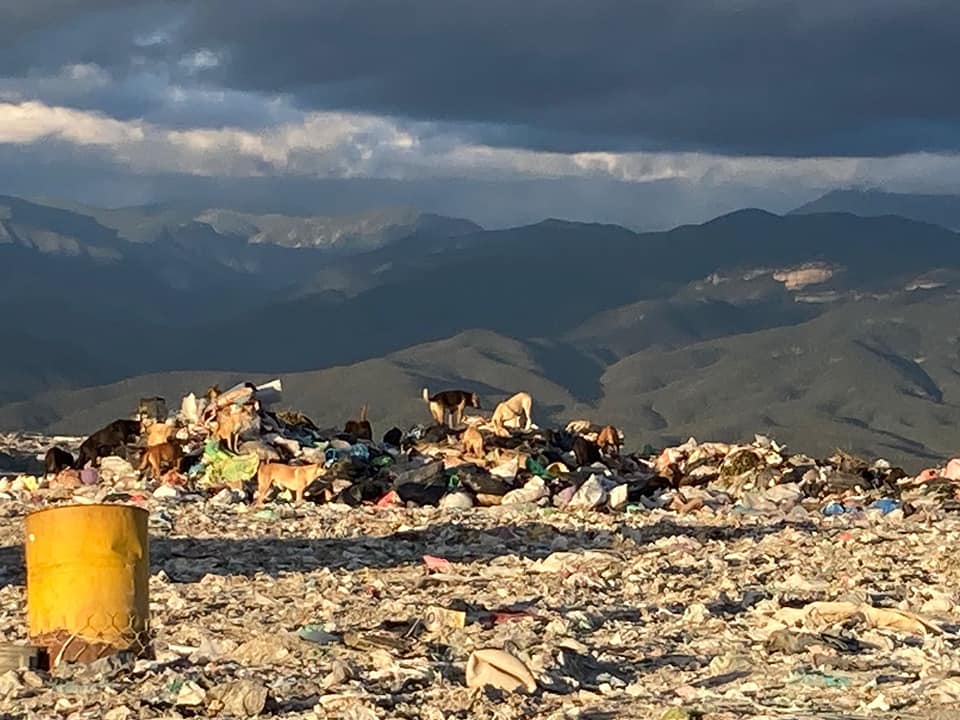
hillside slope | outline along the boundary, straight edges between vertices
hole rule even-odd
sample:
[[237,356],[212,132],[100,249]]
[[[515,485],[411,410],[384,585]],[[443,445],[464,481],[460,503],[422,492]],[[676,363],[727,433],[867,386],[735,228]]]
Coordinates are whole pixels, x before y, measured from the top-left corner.
[[960,195],[892,193],[873,190],[834,190],[793,210],[791,214],[835,213],[840,212],[863,216],[895,216],[936,224],[952,230],[960,230]]

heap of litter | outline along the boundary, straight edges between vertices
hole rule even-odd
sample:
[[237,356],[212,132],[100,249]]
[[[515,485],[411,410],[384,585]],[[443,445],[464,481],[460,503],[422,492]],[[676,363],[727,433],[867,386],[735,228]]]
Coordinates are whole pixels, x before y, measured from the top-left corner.
[[279,380],[263,385],[242,384],[222,393],[211,389],[204,398],[186,395],[176,412],[168,413],[162,397],[143,402],[138,420],[118,420],[85,439],[6,436],[4,446],[8,475],[0,481],[0,499],[31,492],[42,503],[45,496],[90,486],[117,491],[148,493],[170,500],[193,494],[219,495],[244,504],[296,499],[301,491],[306,502],[363,505],[437,506],[447,508],[520,504],[576,509],[636,512],[661,507],[687,513],[703,507],[755,514],[781,509],[794,514],[903,513],[960,510],[960,458],[913,475],[880,459],[868,461],[837,451],[832,457],[815,459],[792,451],[760,434],[747,444],[689,441],[673,448],[626,453],[619,430],[578,420],[561,429],[505,428],[479,414],[465,416],[459,429],[437,423],[389,429],[378,443],[359,421],[349,420],[340,428],[320,429],[303,413],[271,409],[282,396]]

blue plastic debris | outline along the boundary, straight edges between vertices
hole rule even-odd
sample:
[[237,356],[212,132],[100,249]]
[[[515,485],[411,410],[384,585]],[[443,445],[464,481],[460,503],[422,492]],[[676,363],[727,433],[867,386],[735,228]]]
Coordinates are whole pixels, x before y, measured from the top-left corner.
[[891,498],[882,498],[870,504],[869,509],[880,509],[884,515],[888,514],[900,508],[901,504],[898,500]]
[[841,515],[848,511],[847,509],[843,504],[836,501],[832,501],[822,508],[822,513],[826,516],[836,516]]

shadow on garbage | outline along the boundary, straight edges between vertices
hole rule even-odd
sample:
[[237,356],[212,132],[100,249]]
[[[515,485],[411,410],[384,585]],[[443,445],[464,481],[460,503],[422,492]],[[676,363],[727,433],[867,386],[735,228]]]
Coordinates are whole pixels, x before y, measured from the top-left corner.
[[532,560],[544,559],[558,548],[571,552],[595,550],[617,550],[625,538],[646,544],[673,535],[689,535],[701,538],[734,540],[743,537],[757,537],[778,532],[789,526],[802,530],[802,524],[782,522],[765,526],[707,526],[685,525],[662,520],[652,526],[630,528],[641,533],[624,534],[618,528],[565,531],[543,522],[513,523],[490,528],[475,528],[457,523],[442,523],[419,530],[398,532],[382,537],[331,538],[327,539],[265,537],[237,539],[154,538],[151,542],[152,571],[163,569],[173,582],[196,582],[206,574],[231,575],[277,574],[291,572],[308,572],[318,569],[380,569],[422,564],[425,554],[442,557],[452,562],[482,562],[513,555]]
[[[815,530],[811,523],[780,521],[764,525],[708,525],[686,524],[663,519],[651,525],[629,525],[622,523],[606,528],[566,531],[544,522],[510,523],[488,528],[476,528],[453,522],[439,523],[423,529],[397,532],[384,536],[365,536],[345,538],[262,537],[239,538],[184,538],[150,537],[151,572],[164,571],[173,582],[197,582],[206,574],[251,576],[260,573],[272,576],[292,572],[309,572],[319,569],[380,569],[422,564],[425,554],[442,557],[452,562],[482,562],[513,555],[532,560],[542,559],[559,549],[569,552],[596,550],[622,551],[628,559],[635,544],[643,546],[671,536],[688,536],[702,540],[730,540],[774,534],[788,527],[803,531]],[[0,586],[24,584],[24,562],[22,546],[0,547]]]
[[24,584],[24,556],[23,549],[21,545],[15,546],[0,546],[0,588],[10,585]]

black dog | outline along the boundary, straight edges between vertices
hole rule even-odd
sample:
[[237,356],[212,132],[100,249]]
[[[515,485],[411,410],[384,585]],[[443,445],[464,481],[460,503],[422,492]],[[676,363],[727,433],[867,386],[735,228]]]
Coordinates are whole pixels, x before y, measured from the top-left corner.
[[74,457],[68,452],[58,447],[51,447],[47,452],[44,459],[45,472],[48,474],[56,474],[65,469],[72,468],[74,464]]
[[384,444],[392,447],[399,448],[403,439],[403,431],[396,427],[393,427],[384,434],[383,439]]
[[76,469],[83,469],[87,463],[93,463],[99,458],[114,454],[125,449],[128,444],[134,443],[139,439],[141,431],[141,425],[138,420],[118,419],[99,430],[86,439],[80,447],[76,465]]
[[599,447],[594,443],[588,440],[582,436],[578,435],[573,441],[573,452],[575,456],[578,467],[582,467],[597,462],[601,461],[601,457]]

